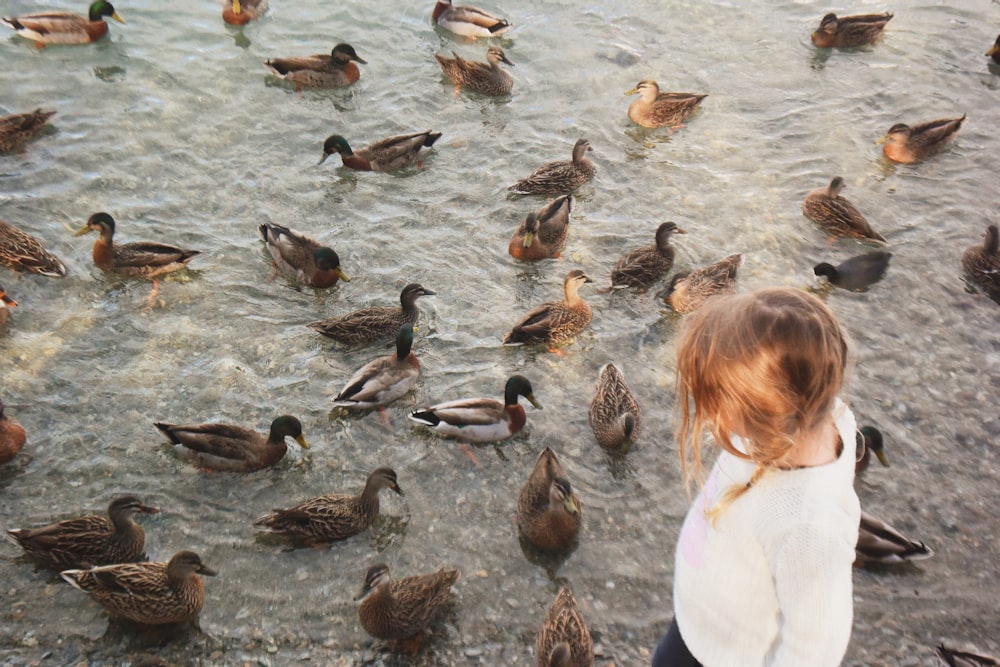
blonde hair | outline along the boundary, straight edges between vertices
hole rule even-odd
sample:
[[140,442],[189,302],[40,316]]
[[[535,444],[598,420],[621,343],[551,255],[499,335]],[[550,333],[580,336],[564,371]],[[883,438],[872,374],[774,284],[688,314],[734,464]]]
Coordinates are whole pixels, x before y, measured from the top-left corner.
[[[702,448],[705,431],[711,434],[718,446],[737,457],[753,461],[757,466],[748,484],[730,487],[708,514],[715,516],[742,494],[793,449],[799,437],[812,431],[829,415],[844,379],[848,356],[847,337],[833,313],[822,301],[805,291],[792,288],[769,288],[749,293],[715,296],[687,318],[678,341],[676,386],[681,465],[690,492],[692,480],[703,484]],[[740,435],[748,445],[745,453],[735,447],[731,435]]]

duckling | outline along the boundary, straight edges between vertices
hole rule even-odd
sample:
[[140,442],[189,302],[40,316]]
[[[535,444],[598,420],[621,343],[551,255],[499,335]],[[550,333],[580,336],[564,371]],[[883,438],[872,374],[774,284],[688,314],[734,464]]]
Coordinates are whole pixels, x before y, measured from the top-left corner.
[[513,25],[506,19],[496,17],[477,7],[465,5],[453,5],[451,0],[437,0],[432,13],[432,20],[438,25],[445,29],[457,34],[470,37],[488,37],[501,35]]
[[35,273],[48,276],[61,277],[66,275],[67,269],[63,262],[46,250],[40,242],[29,234],[0,219],[0,262],[15,271]]
[[629,104],[628,116],[634,123],[646,128],[655,128],[667,126],[678,127],[697,111],[706,94],[666,92],[661,93],[658,85],[655,81],[647,79],[639,82],[634,88],[625,93],[626,97],[640,93],[641,97]]
[[278,77],[302,87],[330,88],[347,86],[357,81],[360,77],[360,71],[355,63],[368,64],[356,52],[353,46],[342,42],[333,48],[330,55],[320,54],[298,57],[270,59],[265,62],[265,67]]
[[517,523],[521,534],[541,551],[564,551],[574,546],[578,537],[582,520],[582,506],[574,491],[553,450],[547,446],[540,454],[528,479],[520,490],[517,507]]
[[222,12],[222,16],[225,23],[233,25],[244,25],[261,17],[268,7],[268,0],[227,0]]
[[344,344],[353,345],[365,344],[385,339],[399,332],[401,326],[405,324],[415,325],[420,314],[415,302],[420,296],[433,295],[436,293],[414,282],[405,286],[400,295],[400,307],[379,306],[366,308],[338,317],[310,323],[306,325],[324,335]]
[[361,601],[359,608],[359,618],[361,625],[368,634],[377,639],[388,640],[402,640],[412,637],[426,628],[446,603],[451,587],[461,578],[458,569],[441,569],[433,573],[417,575],[390,581],[388,566],[380,563],[369,567],[362,589],[355,599]]
[[512,235],[508,249],[510,256],[525,261],[535,261],[543,259],[559,257],[565,246],[568,235],[569,217],[573,202],[572,195],[567,194],[557,198],[537,211],[529,213]]
[[55,115],[56,111],[44,111],[40,108],[32,112],[16,114],[0,117],[0,153],[10,152],[20,148],[43,129],[51,117]]
[[856,448],[861,451],[861,455],[856,457],[855,474],[859,474],[868,468],[873,453],[883,466],[889,467],[889,462],[884,450],[884,440],[883,435],[880,430],[873,426],[865,426],[860,429],[856,436]]
[[875,43],[882,33],[888,22],[893,18],[893,14],[887,12],[883,14],[857,15],[838,17],[832,13],[827,14],[822,18],[819,28],[811,34],[811,39],[814,45],[820,48],[845,48],[856,47]]
[[807,194],[802,207],[803,213],[826,231],[837,236],[846,236],[863,240],[885,243],[885,238],[873,230],[867,220],[850,201],[840,195],[845,185],[844,179],[838,176],[832,179],[828,187],[814,190]]
[[550,607],[536,638],[536,667],[592,667],[594,663],[594,651],[591,636],[573,595],[569,588],[562,587]]
[[607,450],[620,450],[637,439],[641,429],[641,410],[621,371],[612,362],[601,367],[594,395],[590,403],[588,414],[589,421],[599,444]]
[[[26,431],[20,424],[4,414],[4,404],[0,399],[0,464],[7,463],[17,455],[23,447],[26,441]],[[6,303],[7,298],[0,287],[0,304]],[[3,326],[3,314],[7,308],[0,306],[0,326]]]
[[123,24],[126,23],[115,10],[111,3],[106,0],[97,0],[89,6],[88,18],[68,12],[49,12],[1,19],[22,37],[33,40],[39,46],[46,44],[83,44],[93,42],[102,38],[108,33],[109,28],[103,17],[109,17]]
[[862,566],[868,563],[893,564],[930,558],[933,554],[932,550],[921,542],[915,542],[904,536],[884,522],[867,513],[862,510],[854,566]]
[[894,124],[879,142],[883,145],[883,153],[889,159],[895,162],[909,164],[928,158],[940,152],[954,139],[966,117],[965,113],[961,118],[948,118],[935,120],[912,126],[901,123]]
[[592,309],[577,293],[582,284],[593,282],[582,270],[572,270],[564,278],[564,302],[546,302],[529,311],[503,338],[503,345],[546,344],[553,348],[568,343],[586,327],[591,323]]
[[522,375],[513,375],[506,382],[503,402],[487,398],[462,399],[441,403],[411,412],[408,416],[410,420],[428,427],[443,435],[475,442],[491,442],[506,439],[523,429],[527,421],[524,409],[518,402],[518,397],[523,396],[539,411],[543,407],[534,399],[531,383]]
[[629,287],[646,288],[668,273],[673,265],[675,252],[669,241],[674,234],[686,234],[686,231],[680,228],[673,222],[664,222],[656,229],[655,244],[641,247],[631,251],[619,259],[611,273],[611,287],[615,289]]
[[737,272],[743,261],[742,254],[733,254],[713,264],[688,272],[682,272],[675,275],[666,291],[666,300],[673,310],[681,314],[693,312],[713,296],[734,291]]
[[17,301],[7,295],[3,287],[0,285],[0,328],[6,327],[10,318],[10,308],[15,307],[19,304]]
[[835,267],[827,262],[818,263],[814,268],[814,275],[826,277],[829,283],[846,290],[855,291],[861,291],[882,279],[886,273],[892,253],[877,250],[853,257],[841,263]]
[[962,266],[970,281],[985,292],[993,300],[1000,301],[1000,236],[997,225],[989,225],[986,230],[983,243],[968,247],[964,252],[962,258]]
[[1000,65],[1000,36],[998,36],[995,41],[993,45],[989,48],[985,55],[990,57],[993,63]]
[[283,415],[273,420],[267,436],[248,428],[236,425],[215,423],[180,425],[160,422],[153,423],[171,442],[176,453],[182,458],[193,462],[200,467],[222,471],[245,472],[260,470],[272,466],[281,460],[287,452],[286,437],[291,437],[306,450],[310,446],[303,436],[301,422],[293,416]]
[[513,80],[509,73],[500,67],[501,62],[510,66],[514,66],[500,47],[489,47],[486,54],[488,63],[484,63],[466,60],[453,51],[454,59],[448,58],[439,54],[434,55],[447,78],[455,84],[456,96],[462,87],[485,95],[498,96],[507,95],[511,92]]
[[1000,659],[989,656],[973,653],[959,651],[947,648],[942,643],[937,648],[938,653],[942,660],[950,667],[1000,667]]
[[108,213],[100,212],[92,215],[85,226],[76,232],[76,237],[96,230],[100,236],[95,242],[92,253],[94,264],[103,271],[125,276],[152,279],[160,275],[184,268],[201,251],[187,250],[174,246],[151,242],[136,242],[114,245],[115,221]]
[[579,139],[574,146],[571,161],[557,161],[545,163],[534,171],[527,177],[508,187],[508,190],[522,194],[560,194],[572,191],[591,180],[594,174],[594,165],[586,156],[587,152],[592,150],[589,141],[585,139]]
[[364,488],[360,495],[334,494],[314,497],[287,509],[277,509],[257,519],[254,524],[269,532],[276,533],[292,539],[298,543],[309,546],[345,539],[363,531],[370,526],[379,515],[379,492],[386,487],[402,496],[403,492],[398,485],[396,471],[386,467],[379,467],[369,475]]
[[331,155],[340,154],[345,167],[357,170],[386,172],[393,171],[416,165],[421,166],[421,150],[432,146],[441,137],[441,133],[430,130],[424,132],[394,136],[377,142],[354,153],[344,136],[332,135],[325,140],[321,164]]
[[420,363],[411,350],[414,336],[414,327],[410,324],[404,324],[400,327],[396,342],[396,352],[373,360],[355,372],[334,400],[334,406],[356,409],[370,408],[383,406],[405,395],[414,385],[420,374]]
[[340,259],[337,253],[330,248],[322,245],[315,239],[307,235],[284,226],[270,223],[261,223],[258,228],[267,249],[274,261],[274,267],[301,283],[317,288],[332,287],[339,279],[349,283],[349,278],[340,266]]

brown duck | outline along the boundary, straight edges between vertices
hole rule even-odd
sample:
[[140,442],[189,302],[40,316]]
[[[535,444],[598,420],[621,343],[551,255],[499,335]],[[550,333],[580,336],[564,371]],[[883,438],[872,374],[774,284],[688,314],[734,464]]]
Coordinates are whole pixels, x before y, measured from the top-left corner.
[[365,631],[374,638],[385,640],[403,640],[418,634],[428,626],[447,601],[451,586],[461,577],[458,569],[441,569],[433,573],[417,575],[395,580],[390,579],[388,566],[384,564],[375,564],[367,571],[363,588],[355,599],[361,601],[359,608],[359,620]]
[[310,323],[306,325],[322,334],[339,342],[350,345],[365,344],[398,336],[399,328],[405,324],[416,324],[419,314],[416,304],[418,298],[436,293],[415,282],[404,287],[400,295],[400,307],[374,306],[355,311],[346,315]]
[[503,345],[546,344],[553,348],[568,343],[585,328],[590,324],[592,317],[591,307],[578,295],[578,290],[583,284],[593,282],[581,269],[568,272],[564,280],[564,300],[559,302],[546,302],[529,311],[503,338]]
[[814,190],[806,195],[802,208],[802,213],[826,231],[836,236],[843,236],[881,243],[885,243],[884,237],[874,231],[864,216],[850,201],[839,194],[845,187],[844,179],[838,176],[832,179],[828,187]]
[[547,447],[540,454],[528,479],[520,490],[517,507],[517,522],[521,535],[541,551],[565,551],[576,544],[582,520],[582,507],[553,450]]

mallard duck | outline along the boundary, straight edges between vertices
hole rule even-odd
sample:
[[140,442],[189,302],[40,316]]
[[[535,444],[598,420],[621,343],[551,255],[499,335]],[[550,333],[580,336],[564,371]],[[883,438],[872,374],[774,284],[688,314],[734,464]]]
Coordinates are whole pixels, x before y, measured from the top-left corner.
[[640,432],[641,420],[641,410],[621,371],[612,362],[601,367],[593,398],[590,403],[588,415],[590,423],[599,444],[606,449],[617,450],[636,440]]
[[268,7],[268,0],[227,0],[222,12],[222,16],[225,23],[233,25],[244,25],[259,18],[264,14]]
[[108,213],[101,212],[91,215],[86,225],[75,233],[77,237],[96,230],[100,235],[94,244],[92,254],[94,264],[103,271],[125,276],[152,279],[160,275],[184,268],[201,251],[187,250],[174,246],[152,242],[133,242],[125,244],[114,244],[115,221]]
[[985,54],[991,58],[993,63],[1000,64],[1000,36],[998,36],[992,45]]
[[940,152],[954,139],[966,117],[965,113],[961,118],[948,118],[935,120],[912,126],[901,123],[894,124],[879,142],[883,145],[883,153],[889,159],[895,162],[909,164],[928,158]]
[[6,23],[22,37],[33,40],[38,44],[86,44],[100,39],[107,35],[109,28],[103,17],[109,17],[121,23],[126,23],[117,13],[111,3],[104,0],[97,0],[90,5],[88,18],[68,12],[49,12],[2,19]]
[[369,343],[385,339],[398,334],[400,327],[405,324],[416,324],[419,314],[415,301],[422,296],[436,294],[415,282],[405,286],[400,295],[400,307],[379,306],[365,308],[342,316],[310,323],[306,325],[324,335],[345,344],[356,345]]
[[130,562],[145,559],[144,548],[144,530],[134,519],[135,513],[154,514],[160,511],[156,508],[144,505],[136,496],[126,495],[115,499],[108,505],[108,517],[93,515],[74,518],[36,528],[6,530],[7,540],[20,546],[38,567],[60,571],[67,569]]
[[359,620],[365,631],[374,638],[385,640],[400,640],[409,638],[425,629],[431,622],[446,602],[452,585],[460,579],[460,572],[456,569],[441,569],[433,573],[417,575],[390,581],[388,565],[378,564],[369,567],[361,592],[354,598],[361,601],[359,608]]
[[494,96],[508,95],[512,90],[513,80],[509,73],[500,67],[501,62],[511,66],[515,66],[506,56],[503,50],[498,47],[491,47],[486,52],[487,63],[466,60],[460,57],[457,53],[453,52],[454,58],[448,58],[439,54],[435,54],[435,58],[439,63],[445,75],[455,84],[456,95],[462,87],[482,94]]
[[558,593],[549,610],[536,638],[536,667],[592,667],[594,663],[594,651],[591,636],[573,595],[568,587],[562,587]]
[[665,299],[674,311],[683,314],[692,312],[714,295],[732,292],[735,288],[736,274],[743,261],[742,254],[733,254],[713,264],[688,272],[682,272],[675,275],[666,291]]
[[835,267],[829,263],[823,262],[814,266],[814,275],[826,277],[829,283],[846,290],[855,291],[861,291],[882,279],[886,273],[892,254],[888,252],[877,250],[853,257],[839,264]]
[[539,549],[545,551],[563,551],[573,546],[577,539],[582,521],[582,506],[574,491],[553,450],[547,446],[540,454],[528,479],[520,490],[517,507],[517,523],[521,535]]
[[317,496],[286,509],[277,509],[255,520],[254,525],[292,539],[298,543],[310,546],[345,539],[367,529],[379,515],[379,492],[386,487],[402,496],[403,492],[398,485],[396,471],[386,467],[380,467],[371,473],[362,492],[358,495],[336,494]]
[[678,127],[697,111],[706,94],[667,92],[661,93],[658,85],[655,81],[647,79],[639,82],[634,88],[625,93],[626,96],[640,94],[639,98],[635,100],[629,105],[628,116],[633,122],[645,128]]
[[11,115],[0,118],[0,153],[13,151],[23,146],[26,142],[37,134],[47,123],[50,118],[55,115],[56,111],[44,111],[39,108],[32,112]]
[[0,328],[5,327],[9,321],[10,315],[10,308],[18,306],[17,301],[7,295],[4,288],[0,285]]
[[873,453],[883,466],[889,467],[889,462],[884,450],[884,440],[883,435],[880,430],[873,426],[865,426],[860,429],[856,436],[856,449],[862,453],[856,457],[855,475],[862,472],[868,468]]
[[567,194],[555,199],[537,211],[529,213],[512,235],[508,249],[510,255],[517,259],[531,261],[558,257],[565,246],[568,235],[569,217],[573,202],[572,195]]
[[838,176],[832,179],[828,187],[814,190],[808,193],[804,200],[802,209],[804,215],[828,232],[836,236],[845,236],[870,241],[885,243],[885,238],[873,230],[867,220],[854,205],[839,193],[845,188],[844,178]]
[[527,177],[508,187],[508,190],[522,194],[560,194],[572,191],[589,181],[594,176],[594,165],[586,156],[587,152],[592,150],[589,141],[585,139],[579,139],[574,146],[571,161],[556,161],[543,164]]
[[664,222],[657,227],[654,245],[644,246],[631,251],[619,259],[611,273],[611,288],[636,287],[645,288],[667,274],[673,265],[675,252],[669,241],[674,234],[686,234],[685,230],[680,228],[673,222]]
[[47,251],[39,241],[27,233],[0,219],[0,262],[15,271],[27,272],[56,277],[62,277],[66,275],[67,269],[63,262]]
[[193,462],[200,467],[222,471],[245,472],[260,470],[274,465],[284,457],[287,451],[285,437],[291,437],[306,450],[310,446],[303,436],[301,423],[295,416],[283,415],[273,419],[267,436],[248,428],[237,425],[214,423],[179,425],[155,421],[155,426],[167,437],[180,457]]
[[883,14],[857,15],[838,17],[832,13],[827,14],[822,18],[819,28],[811,34],[811,38],[814,45],[820,48],[845,48],[856,47],[874,43],[882,33],[887,23],[893,18],[893,14],[887,12]]
[[867,513],[862,510],[856,552],[855,566],[862,566],[868,563],[893,564],[930,558],[933,554],[932,550],[923,543],[910,540],[884,522]]
[[564,300],[560,302],[545,302],[528,312],[503,338],[503,345],[546,344],[553,348],[568,343],[591,322],[592,309],[577,293],[582,284],[593,282],[582,270],[572,270],[564,278]]
[[983,243],[971,246],[964,251],[962,258],[962,265],[963,269],[971,281],[995,300],[1000,300],[1000,236],[997,225],[989,225],[986,230]]
[[942,643],[937,648],[938,654],[948,667],[1000,667],[1000,659],[980,654],[959,651],[947,648]]
[[348,381],[346,385],[334,399],[334,406],[350,408],[371,408],[385,405],[405,395],[414,385],[420,374],[420,364],[415,354],[411,351],[414,335],[414,327],[410,324],[405,324],[400,327],[396,342],[396,349],[395,353],[377,358],[360,368]]
[[508,438],[521,430],[526,425],[526,415],[523,407],[519,405],[518,398],[523,395],[537,410],[543,408],[534,398],[531,383],[522,375],[513,375],[506,382],[503,402],[488,398],[463,399],[441,403],[411,412],[408,419],[433,429],[443,435],[476,442],[491,442]]
[[499,36],[512,26],[508,20],[494,16],[477,7],[464,5],[453,6],[452,0],[437,0],[432,13],[432,20],[438,25],[447,30],[460,35],[472,37],[482,37]]
[[[0,399],[0,464],[7,463],[17,455],[23,447],[26,441],[26,433],[24,428],[18,423],[4,414],[4,404]],[[6,309],[0,306],[0,326],[3,326],[2,314]],[[0,301],[4,301],[3,288],[0,288]]]
[[331,155],[336,154],[341,155],[344,166],[357,170],[386,172],[402,169],[414,165],[421,166],[421,149],[432,146],[441,137],[441,133],[430,130],[420,133],[394,136],[377,142],[354,153],[344,137],[332,134],[325,142],[320,165]]
[[360,78],[359,68],[354,63],[368,64],[356,52],[353,46],[345,43],[336,44],[329,55],[321,54],[297,57],[270,59],[265,62],[265,66],[276,76],[301,86],[323,88],[342,87],[352,84]]
[[340,265],[340,258],[334,250],[321,244],[313,238],[284,226],[270,223],[261,223],[258,229],[267,249],[274,261],[274,267],[301,283],[318,288],[325,288],[335,285],[338,280],[351,281]]
[[98,602],[113,616],[127,619],[142,625],[155,625],[175,623],[195,622],[204,604],[204,585],[198,574],[212,576],[217,573],[205,564],[197,553],[189,551],[181,551],[174,554],[168,563],[156,562],[132,563],[109,565],[87,569],[70,569],[60,573],[63,579]]

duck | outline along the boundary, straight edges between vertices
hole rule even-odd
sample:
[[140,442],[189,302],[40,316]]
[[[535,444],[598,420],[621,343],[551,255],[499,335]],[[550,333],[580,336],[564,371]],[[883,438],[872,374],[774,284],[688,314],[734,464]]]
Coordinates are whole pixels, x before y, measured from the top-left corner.
[[592,317],[592,308],[579,296],[578,291],[583,284],[593,282],[583,271],[578,269],[570,271],[565,277],[563,288],[565,300],[558,302],[545,302],[528,312],[503,338],[503,345],[545,344],[553,348],[569,343],[585,328],[590,324]]
[[18,302],[11,297],[7,295],[3,286],[0,286],[0,328],[6,327],[10,318],[10,308],[18,306]]
[[22,113],[0,117],[0,154],[20,149],[28,141],[41,131],[56,113],[56,111],[43,110],[39,108],[32,112]]
[[965,114],[959,118],[946,118],[929,121],[912,126],[901,123],[894,124],[879,142],[883,145],[883,153],[888,159],[898,163],[908,164],[920,161],[939,153],[954,139],[966,118]]
[[561,466],[555,452],[547,446],[539,455],[529,477],[519,492],[516,517],[520,534],[538,549],[547,552],[558,552],[570,550],[576,543],[582,522],[582,506]]
[[693,312],[713,296],[734,291],[737,272],[743,261],[743,254],[734,254],[712,264],[692,271],[679,273],[675,275],[666,291],[665,301],[676,313],[683,314]]
[[116,224],[112,216],[105,212],[99,212],[90,216],[85,226],[76,232],[77,237],[92,231],[99,232],[99,237],[95,242],[92,253],[94,264],[103,271],[117,274],[122,276],[152,279],[164,274],[182,269],[202,251],[183,249],[175,246],[152,242],[134,242],[123,244],[113,244]]
[[620,258],[611,272],[611,289],[619,289],[628,287],[647,288],[668,273],[674,264],[675,250],[669,243],[674,234],[687,234],[674,222],[664,222],[659,225],[656,231],[654,244],[640,247],[629,252]]
[[[21,450],[26,442],[26,431],[18,422],[5,415],[4,411],[5,407],[2,400],[0,400],[0,464],[6,463],[13,459]],[[0,304],[7,302],[2,287],[0,287]],[[7,310],[0,305],[0,326],[3,326],[3,314]]]
[[508,251],[511,256],[522,261],[537,261],[543,259],[560,257],[567,240],[569,228],[569,218],[573,203],[573,195],[567,194],[556,198],[542,207],[536,212],[530,212],[514,232],[509,242]]
[[416,306],[416,300],[423,296],[436,295],[434,292],[416,283],[410,283],[401,290],[399,307],[379,306],[364,308],[342,316],[314,322],[305,325],[324,335],[346,345],[357,345],[370,343],[386,339],[393,335],[398,335],[401,326],[405,324],[415,325],[419,316],[419,311]]
[[872,454],[874,454],[878,461],[885,467],[889,467],[889,461],[884,450],[884,440],[883,435],[879,429],[873,426],[868,425],[861,428],[856,435],[856,448],[862,453],[856,457],[855,473],[856,475],[867,469],[870,463]]
[[870,563],[893,564],[926,559],[933,556],[933,551],[923,543],[912,541],[881,520],[862,510],[854,566],[862,566]]
[[279,462],[287,452],[286,437],[292,437],[304,450],[310,447],[302,434],[302,424],[295,416],[283,415],[272,420],[268,436],[246,427],[228,424],[214,423],[180,425],[163,422],[154,422],[155,426],[168,438],[178,456],[193,462],[201,468],[223,471],[240,472],[249,472],[267,468]]
[[350,282],[349,278],[341,267],[339,255],[335,251],[309,236],[281,225],[270,223],[262,223],[257,227],[265,246],[273,259],[275,269],[303,284],[318,288],[325,288],[333,286],[340,280]]
[[142,527],[134,518],[136,514],[155,514],[159,512],[158,508],[145,505],[136,495],[123,495],[112,500],[108,507],[107,516],[91,515],[73,518],[37,528],[11,529],[6,531],[6,539],[21,548],[37,567],[56,571],[138,561],[146,558],[143,550],[145,535]]
[[277,77],[293,83],[300,87],[331,88],[348,86],[360,79],[360,70],[355,63],[367,64],[350,44],[341,43],[334,46],[329,55],[323,54],[295,57],[270,59],[265,62],[265,67]]
[[340,153],[344,166],[355,170],[385,172],[393,171],[416,165],[421,166],[422,149],[431,147],[443,134],[431,130],[424,132],[394,136],[377,142],[356,152],[353,151],[345,138],[339,135],[332,135],[325,140],[320,165],[331,155]]
[[593,163],[586,157],[586,153],[592,150],[589,140],[582,138],[575,143],[572,154],[572,159],[568,161],[556,161],[545,163],[534,171],[527,177],[508,187],[508,190],[521,194],[538,195],[554,194],[558,195],[575,190],[592,179],[595,170]]
[[67,273],[67,268],[63,262],[47,250],[36,238],[7,222],[0,220],[0,262],[14,271],[32,273],[54,277],[64,277]]
[[985,55],[990,57],[993,63],[1000,65],[1000,34],[998,36],[992,45],[985,54]]
[[811,34],[812,43],[819,48],[848,48],[874,44],[881,35],[887,24],[893,17],[892,13],[887,12],[883,14],[855,15],[838,17],[833,13],[826,14],[821,20],[819,28]]
[[650,79],[640,81],[634,88],[625,93],[626,96],[641,95],[628,106],[628,117],[637,124],[645,128],[678,127],[698,110],[701,103],[707,94],[668,92],[661,92],[657,82]]
[[355,599],[360,602],[358,613],[361,626],[368,634],[377,639],[398,641],[410,638],[424,630],[434,619],[447,601],[451,588],[460,578],[459,570],[452,568],[443,568],[431,573],[421,574],[394,580],[390,579],[389,568],[385,563],[377,563],[368,569],[362,589]]
[[404,495],[397,482],[397,474],[392,468],[378,467],[368,477],[364,489],[359,495],[333,494],[314,497],[286,509],[275,509],[254,521],[254,525],[266,531],[284,536],[306,546],[312,546],[345,539],[361,532],[369,527],[379,517],[379,491],[388,488],[400,495]]
[[826,262],[822,262],[814,266],[814,275],[825,277],[830,284],[851,291],[862,291],[882,279],[887,271],[892,254],[881,250],[877,250],[852,257],[836,266]]
[[68,12],[47,12],[11,18],[3,17],[2,21],[6,23],[22,37],[32,40],[39,46],[47,44],[84,44],[96,41],[108,34],[109,28],[103,17],[108,17],[120,23],[126,23],[108,0],[97,0],[89,6],[88,18]]
[[961,262],[964,271],[971,282],[989,295],[992,299],[1000,301],[1000,236],[997,225],[988,225],[984,237],[984,243],[971,246],[964,251]]
[[948,648],[942,643],[937,648],[938,654],[948,667],[1000,667],[1000,659],[993,657],[981,654],[960,651]]
[[222,12],[222,17],[225,23],[232,25],[244,25],[259,18],[265,13],[268,8],[268,0],[227,0]]
[[535,399],[530,381],[522,375],[513,375],[506,381],[503,402],[488,398],[473,398],[456,400],[437,404],[411,412],[407,417],[412,421],[430,428],[442,435],[480,443],[504,440],[521,431],[527,423],[525,410],[519,403],[519,397],[524,397],[534,408],[542,410],[541,404]]
[[515,65],[506,56],[503,50],[498,47],[492,46],[487,49],[486,55],[487,63],[483,63],[464,59],[453,51],[454,58],[448,58],[439,54],[435,54],[435,58],[440,65],[445,75],[455,86],[456,96],[462,87],[472,91],[491,96],[501,96],[510,94],[513,84],[513,80],[510,74],[500,67],[501,62],[513,67]]
[[885,238],[873,230],[867,220],[850,201],[839,194],[845,187],[844,179],[838,175],[832,179],[828,187],[814,190],[808,193],[804,200],[802,208],[803,214],[826,231],[836,236],[844,236],[877,243],[886,243]]
[[594,650],[591,636],[573,595],[569,588],[564,586],[560,589],[548,611],[536,637],[536,667],[592,667],[594,663]]
[[594,395],[589,405],[588,416],[591,427],[599,444],[606,450],[619,451],[636,440],[641,430],[641,410],[621,371],[612,363],[607,363],[600,369]]
[[411,350],[414,338],[414,326],[408,323],[402,325],[397,336],[395,353],[379,357],[369,362],[353,374],[344,387],[334,399],[334,406],[352,409],[363,409],[381,407],[401,397],[411,390],[419,377],[421,368],[418,358]]
[[437,0],[432,13],[432,19],[434,23],[453,33],[469,37],[487,37],[500,36],[512,26],[510,21],[492,15],[478,7],[466,5],[453,5],[452,0]]
[[141,625],[157,625],[196,622],[204,603],[204,585],[200,575],[213,576],[217,574],[194,551],[181,551],[174,554],[167,563],[159,562],[127,563],[79,569],[69,569],[59,573],[63,579],[102,605],[112,616],[130,620]]

